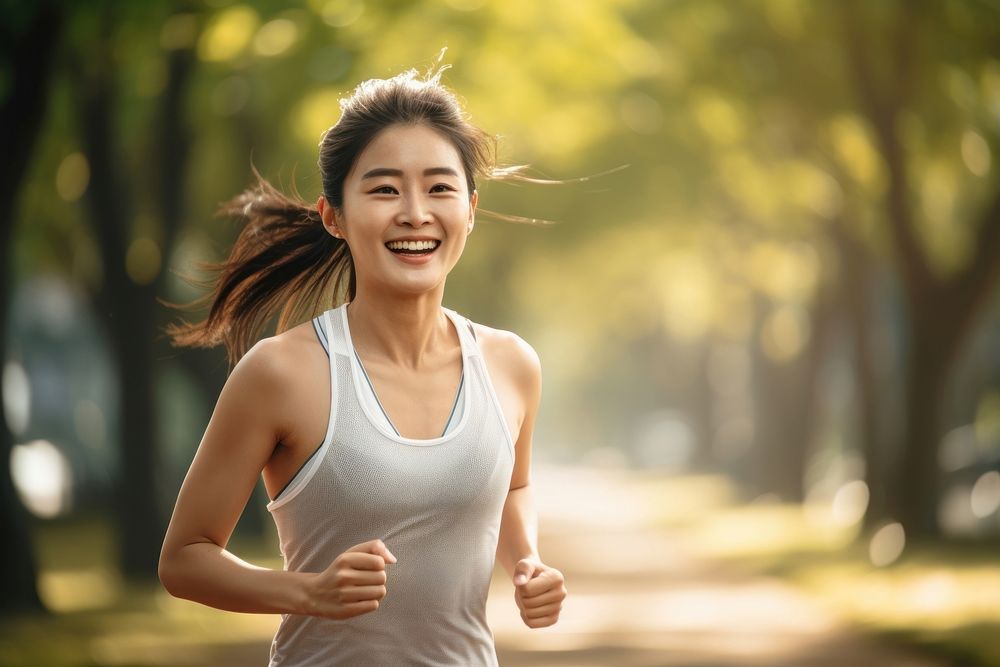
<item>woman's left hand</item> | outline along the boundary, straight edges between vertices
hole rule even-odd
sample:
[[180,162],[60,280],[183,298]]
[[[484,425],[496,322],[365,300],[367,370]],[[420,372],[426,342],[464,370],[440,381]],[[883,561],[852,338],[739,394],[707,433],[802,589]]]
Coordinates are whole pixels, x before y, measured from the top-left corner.
[[567,594],[563,575],[559,570],[545,565],[539,560],[532,558],[524,558],[517,562],[514,571],[513,582],[515,586],[515,600],[520,612],[522,619],[527,626],[534,629],[554,625],[557,621],[562,607],[562,603]]

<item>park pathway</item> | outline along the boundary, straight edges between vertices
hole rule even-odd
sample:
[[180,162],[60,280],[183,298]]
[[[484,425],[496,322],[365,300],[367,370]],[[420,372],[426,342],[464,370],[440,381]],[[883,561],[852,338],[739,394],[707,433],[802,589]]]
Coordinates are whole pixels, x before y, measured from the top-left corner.
[[557,468],[538,465],[534,476],[540,519],[540,550],[544,560],[565,572],[569,594],[558,625],[535,631],[523,626],[512,598],[513,588],[505,578],[495,578],[488,609],[502,667],[643,667],[666,666],[703,667],[771,666],[808,667],[940,667],[943,663],[888,645],[849,628],[821,606],[777,579],[743,576],[687,555],[682,539],[656,527],[649,503],[636,489],[635,474],[620,470]]

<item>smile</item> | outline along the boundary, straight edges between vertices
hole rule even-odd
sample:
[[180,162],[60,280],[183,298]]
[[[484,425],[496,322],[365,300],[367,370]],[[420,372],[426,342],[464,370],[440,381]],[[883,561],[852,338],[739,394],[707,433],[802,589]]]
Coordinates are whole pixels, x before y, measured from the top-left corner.
[[433,241],[394,241],[386,243],[385,246],[392,252],[396,254],[409,255],[415,255],[430,254],[440,246],[440,241],[435,240]]

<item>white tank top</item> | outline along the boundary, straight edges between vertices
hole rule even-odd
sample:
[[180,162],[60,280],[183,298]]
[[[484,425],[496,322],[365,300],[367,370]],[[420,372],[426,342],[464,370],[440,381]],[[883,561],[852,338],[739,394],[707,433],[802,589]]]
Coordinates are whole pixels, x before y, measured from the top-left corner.
[[[361,400],[368,404],[367,410],[371,413],[387,428],[391,429],[399,436],[398,430],[393,425],[375,393],[374,388],[359,356],[356,351],[351,357],[352,362],[357,363],[357,370],[362,373],[365,380],[359,388],[362,393]],[[451,412],[442,435],[444,435],[457,426],[463,414],[464,400],[463,396],[464,382],[460,381]],[[313,327],[319,341],[328,355],[330,354],[329,345],[322,323],[324,315],[320,315],[312,319]],[[293,478],[289,483],[295,483]]]
[[343,621],[284,613],[270,649],[270,665],[497,665],[493,636],[486,622],[485,605],[494,563],[501,514],[513,466],[513,443],[482,355],[467,320],[451,309],[442,308],[458,332],[462,349],[461,418],[440,437],[424,440],[405,438],[395,432],[385,415],[362,397],[372,391],[356,359],[344,305],[325,312],[319,319],[330,349],[331,405],[326,437],[316,452],[282,492],[267,506],[276,524],[285,570],[317,572],[326,569],[336,556],[356,544],[380,537],[399,560],[387,566],[387,594],[377,611]]

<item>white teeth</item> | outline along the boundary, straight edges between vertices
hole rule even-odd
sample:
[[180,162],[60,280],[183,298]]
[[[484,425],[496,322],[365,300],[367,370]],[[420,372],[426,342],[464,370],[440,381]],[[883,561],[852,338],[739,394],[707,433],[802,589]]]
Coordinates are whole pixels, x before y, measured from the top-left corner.
[[413,251],[435,249],[440,241],[393,241],[385,244],[391,250],[408,250]]

